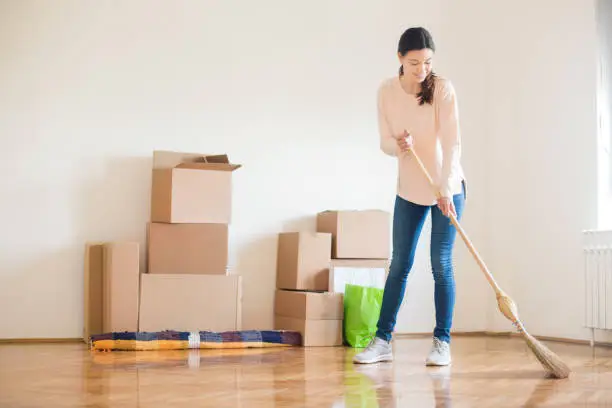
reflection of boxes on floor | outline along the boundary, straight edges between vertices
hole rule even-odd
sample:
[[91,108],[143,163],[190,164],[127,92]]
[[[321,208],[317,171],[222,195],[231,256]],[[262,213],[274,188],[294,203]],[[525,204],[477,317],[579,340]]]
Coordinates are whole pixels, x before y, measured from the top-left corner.
[[210,155],[164,151],[154,151],[151,199],[151,222],[181,223],[214,223],[229,224],[231,220],[232,198],[232,173],[242,165],[231,164],[226,155]]
[[368,260],[364,259],[346,259],[340,260],[332,259],[329,275],[329,291],[340,293],[345,293],[345,286],[348,284],[384,289],[385,284],[388,271],[388,261],[384,259],[372,259]]
[[317,214],[317,232],[332,233],[332,258],[337,259],[388,259],[390,255],[391,218],[389,213],[381,210],[344,210],[340,211],[324,211]]
[[[278,353],[279,364],[269,365],[272,371],[273,382],[270,389],[285,390],[281,392],[275,392],[273,402],[261,406],[277,407],[298,406],[305,407],[326,406],[321,403],[322,390],[345,390],[345,396],[336,398],[332,406],[336,408],[345,407],[370,407],[377,406],[377,404],[367,404],[365,397],[370,401],[371,396],[375,401],[377,397],[375,390],[367,391],[360,384],[361,373],[355,377],[355,371],[347,369],[345,358],[330,357],[330,353],[307,352],[300,355],[299,364],[295,364],[295,356],[289,353]],[[291,382],[291,387],[287,385],[288,378],[301,379]],[[346,397],[354,394],[352,401]],[[325,373],[321,372],[321,367],[325,367]],[[287,401],[293,401],[292,405]],[[348,403],[344,403],[345,398]]]
[[167,330],[190,331],[226,331],[241,330],[241,311],[242,281],[240,276],[177,274],[143,274],[141,281],[140,320],[140,331],[154,332]]
[[331,234],[327,233],[293,232],[279,234],[277,253],[277,274],[276,285],[278,289],[308,290],[323,291],[328,290],[329,272],[329,265],[331,258]]
[[223,275],[227,273],[228,257],[228,224],[184,224],[150,223],[148,227],[147,239],[148,257],[148,273],[155,274],[218,274]]
[[285,330],[298,331],[302,334],[302,346],[342,346],[343,294],[324,292],[312,292],[300,291],[276,290],[274,311],[275,317],[275,330]]

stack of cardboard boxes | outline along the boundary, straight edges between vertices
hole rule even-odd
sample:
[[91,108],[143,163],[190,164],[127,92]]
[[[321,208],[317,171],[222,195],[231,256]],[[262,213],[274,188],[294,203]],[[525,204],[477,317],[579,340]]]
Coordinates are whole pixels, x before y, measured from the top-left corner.
[[[232,174],[240,165],[231,164],[227,156],[155,151],[153,157],[151,201],[151,218],[146,227],[145,265],[141,269],[139,244],[134,242],[87,243],[85,257],[84,340],[88,340],[90,335],[113,332],[156,332],[168,330],[189,331],[220,331],[241,330],[242,279],[228,271],[229,228],[232,218]],[[390,213],[378,210],[326,211],[316,215],[316,232],[297,231],[279,234],[277,260],[276,292],[274,302],[274,329],[301,332],[303,346],[339,346],[343,344],[344,286],[349,283],[381,287],[384,283],[390,251]]]
[[343,295],[328,292],[328,275],[331,257],[332,233],[292,232],[279,234],[277,258],[277,276],[276,283],[277,287],[274,308],[274,321],[275,329],[297,331],[302,333],[302,346],[333,346],[342,345]]
[[[294,232],[280,233],[278,241],[276,292],[274,308],[275,329],[299,331],[302,335],[302,346],[338,346],[343,344],[344,288],[342,282],[360,284],[372,274],[378,273],[384,281],[390,246],[390,216],[387,212],[375,210],[361,210],[359,211],[327,211],[317,214],[316,232]],[[338,268],[349,268],[353,273],[352,281],[343,274],[333,272]],[[335,290],[338,286],[343,290]]]
[[205,330],[216,331],[239,330],[241,326],[241,276],[228,273],[229,244],[229,226],[231,222],[232,196],[232,174],[240,165],[231,164],[225,155],[210,156],[202,154],[155,151],[153,161],[151,208],[151,221],[148,226],[147,237],[148,273],[142,276],[140,311],[140,331],[183,330],[188,331]]
[[137,243],[103,243],[88,244],[86,248],[85,297],[85,322],[84,339],[96,333],[129,331],[154,332],[168,330],[193,331],[205,330],[216,331],[240,330],[242,281],[239,275],[230,274],[228,270],[229,236],[232,202],[232,174],[240,165],[231,164],[225,155],[212,156],[203,154],[155,151],[153,159],[151,201],[151,219],[147,226],[146,270],[141,275],[139,264],[139,247]]

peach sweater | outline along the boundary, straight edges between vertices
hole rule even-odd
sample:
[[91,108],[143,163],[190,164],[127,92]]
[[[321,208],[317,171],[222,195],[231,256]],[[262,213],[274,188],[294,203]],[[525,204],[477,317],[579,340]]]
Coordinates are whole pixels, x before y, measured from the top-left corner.
[[448,197],[461,193],[464,174],[460,161],[461,151],[461,139],[455,90],[450,81],[439,76],[436,81],[433,104],[419,105],[416,95],[410,95],[402,89],[398,76],[384,81],[378,91],[378,120],[380,136],[380,146],[383,152],[398,159],[397,195],[419,205],[433,205],[437,202],[435,194],[410,153],[400,154],[396,140],[406,129],[413,137],[415,149],[443,196]]

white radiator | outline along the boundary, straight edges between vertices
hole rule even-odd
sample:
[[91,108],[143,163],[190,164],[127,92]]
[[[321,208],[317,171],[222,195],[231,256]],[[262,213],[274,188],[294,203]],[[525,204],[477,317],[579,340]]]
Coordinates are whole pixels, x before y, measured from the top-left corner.
[[[594,329],[612,330],[612,231],[592,231],[583,231],[583,246],[586,299],[585,310],[585,323],[586,327],[592,329],[592,335],[594,336]],[[594,339],[593,336],[590,343],[593,344]]]

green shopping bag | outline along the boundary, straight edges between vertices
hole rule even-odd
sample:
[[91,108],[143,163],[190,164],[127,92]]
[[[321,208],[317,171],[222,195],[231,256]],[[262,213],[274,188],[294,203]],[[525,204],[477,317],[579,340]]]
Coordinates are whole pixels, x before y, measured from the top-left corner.
[[383,289],[349,284],[346,283],[344,297],[344,335],[345,343],[352,347],[359,348],[366,347],[375,335],[377,328],[377,324],[382,304],[383,294]]

